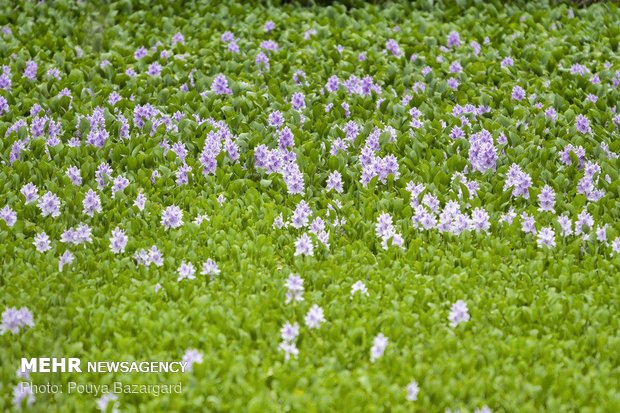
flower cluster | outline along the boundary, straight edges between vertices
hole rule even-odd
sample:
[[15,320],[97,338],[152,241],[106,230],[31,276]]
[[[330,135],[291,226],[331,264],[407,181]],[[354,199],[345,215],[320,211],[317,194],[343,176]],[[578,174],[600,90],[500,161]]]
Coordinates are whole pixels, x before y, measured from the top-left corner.
[[25,329],[28,327],[34,327],[34,323],[33,316],[29,309],[25,307],[18,309],[14,307],[6,308],[2,314],[2,322],[0,325],[0,334],[3,334],[9,330],[12,334],[18,334],[20,330]]

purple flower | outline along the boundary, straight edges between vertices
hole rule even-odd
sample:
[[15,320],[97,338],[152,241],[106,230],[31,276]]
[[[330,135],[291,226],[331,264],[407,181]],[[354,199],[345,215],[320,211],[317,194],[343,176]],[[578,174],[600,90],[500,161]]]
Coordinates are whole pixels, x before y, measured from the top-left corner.
[[58,263],[59,272],[62,272],[64,266],[72,264],[74,260],[74,255],[68,250],[64,252],[64,253],[59,259],[59,265]]
[[294,145],[294,137],[292,132],[289,127],[284,127],[278,132],[279,138],[278,146],[282,150],[293,147]]
[[361,281],[357,281],[352,285],[351,290],[351,296],[354,296],[356,292],[357,293],[359,292],[360,295],[368,295],[368,291],[366,285]]
[[185,41],[183,34],[179,32],[178,32],[173,36],[172,41],[172,45],[174,45],[177,43],[184,44],[184,39]]
[[186,371],[191,372],[194,364],[203,364],[203,354],[199,351],[195,349],[188,349],[182,358],[182,362],[187,363]]
[[204,262],[201,273],[203,275],[208,275],[213,276],[218,275],[220,274],[220,270],[217,265],[216,262],[210,258],[205,262]]
[[165,230],[172,228],[174,229],[180,227],[183,223],[182,219],[183,215],[182,211],[178,206],[173,205],[166,208],[162,214],[161,223],[164,227]]
[[481,132],[471,135],[470,139],[469,160],[473,170],[482,172],[483,173],[490,169],[495,169],[497,158],[496,150],[493,143],[493,139],[491,135],[487,130],[483,129]]
[[18,310],[16,307],[6,308],[2,315],[2,322],[0,325],[0,334],[3,334],[9,330],[12,334],[18,334],[21,329],[25,329],[28,327],[34,327],[33,315],[28,308],[24,307]]
[[562,230],[562,234],[565,238],[566,237],[573,234],[572,226],[572,222],[568,216],[562,216],[558,217],[558,222],[560,225]]
[[570,152],[574,153],[578,159],[579,162],[578,167],[582,166],[585,160],[586,154],[585,149],[581,146],[575,147],[571,144],[567,144],[563,150],[559,152],[561,162],[566,165],[571,165],[572,162],[570,156]]
[[[237,54],[240,53],[240,49],[237,43],[233,41],[233,42],[228,43],[228,50],[233,53]],[[256,63],[258,64],[259,62],[257,61]],[[268,61],[267,63],[267,68],[268,66]],[[258,61],[258,56],[257,59]]]
[[1,116],[9,111],[9,109],[10,109],[7,101],[4,97],[0,96],[0,116]]
[[585,233],[584,228],[585,227],[590,231],[594,226],[594,220],[591,214],[584,208],[578,216],[577,220],[575,223],[575,229],[574,231],[575,235],[581,235]]
[[466,322],[470,320],[470,316],[468,311],[467,304],[463,300],[459,300],[454,303],[452,307],[448,318],[450,322],[451,327],[455,327],[462,322]]
[[299,229],[308,226],[308,219],[311,213],[311,210],[305,200],[300,201],[295,210],[291,219],[291,224],[294,228]]
[[146,199],[147,201],[146,197],[142,191],[140,191],[138,195],[137,195],[133,205],[137,207],[140,211],[143,211],[145,207]]
[[26,406],[29,407],[34,403],[35,399],[31,386],[26,386],[22,383],[18,383],[13,390],[13,404],[17,409],[21,409],[25,401]]
[[519,86],[514,86],[512,90],[512,99],[515,100],[520,101],[524,99],[525,97],[525,93],[524,89]]
[[96,192],[91,189],[86,193],[83,203],[83,213],[91,217],[93,217],[95,213],[98,213],[102,211],[101,202],[99,196]]
[[47,77],[51,79],[52,78],[56,79],[57,80],[61,80],[61,78],[60,71],[56,68],[50,68],[47,73]]
[[0,219],[3,219],[8,227],[12,227],[16,222],[17,220],[17,216],[16,212],[9,207],[9,205],[5,205],[5,207],[0,210]]
[[373,344],[370,351],[370,359],[373,363],[381,357],[383,356],[388,344],[388,338],[381,333],[380,333],[373,339]]
[[291,98],[291,102],[293,109],[298,110],[305,108],[305,97],[303,93],[301,92],[297,92],[293,94]]
[[158,267],[159,267],[163,266],[164,262],[163,255],[159,249],[154,245],[153,245],[149,251],[144,255],[146,255],[146,259],[144,263],[147,265],[154,264]]
[[285,287],[287,288],[286,299],[286,305],[292,301],[299,302],[303,301],[303,295],[304,289],[303,284],[304,282],[302,278],[295,274],[290,274],[286,282]]
[[295,243],[295,247],[296,251],[295,250],[294,256],[304,255],[309,256],[314,256],[314,247],[310,238],[305,232],[297,239]]
[[281,112],[277,110],[271,113],[268,118],[268,122],[270,126],[274,127],[279,128],[283,125],[284,121],[284,119]]
[[270,67],[270,62],[268,57],[265,53],[261,52],[257,54],[255,61],[256,66],[261,66],[268,70]]
[[476,231],[480,231],[487,232],[490,227],[489,216],[487,212],[483,208],[477,207],[472,211],[471,216],[471,229]]
[[112,189],[112,198],[114,198],[116,193],[124,190],[129,184],[129,180],[123,176],[119,175],[114,179]]
[[56,219],[60,214],[60,199],[53,193],[48,191],[47,193],[40,198],[37,206],[41,211],[43,217],[51,216]]
[[553,107],[549,107],[545,112],[545,116],[553,120],[555,120],[557,116],[557,113]]
[[323,309],[316,304],[314,304],[310,309],[307,314],[305,318],[305,322],[309,329],[316,329],[320,327],[321,323],[325,322],[324,313]]
[[588,118],[585,116],[581,114],[577,116],[575,120],[575,124],[577,131],[583,134],[591,133],[592,132]]
[[514,62],[512,58],[510,57],[506,57],[502,60],[501,65],[502,68],[509,67],[513,66]]
[[214,79],[211,85],[211,91],[219,95],[231,95],[232,91],[228,85],[228,81],[223,74],[218,74]]
[[339,79],[336,75],[332,75],[328,80],[325,87],[329,92],[336,92],[338,89],[340,84],[340,80]]
[[413,381],[412,381],[408,384],[406,389],[407,391],[407,395],[406,397],[408,401],[416,401],[420,390],[418,384],[414,379]]
[[305,40],[309,40],[311,36],[316,35],[317,31],[314,29],[310,29],[305,32],[304,33],[304,38]]
[[540,194],[538,196],[538,201],[540,206],[538,211],[544,211],[555,212],[554,208],[555,200],[555,194],[553,190],[549,185],[545,185],[541,190]]
[[570,73],[574,75],[578,75],[583,76],[586,74],[587,70],[587,69],[584,65],[578,64],[573,64],[570,68]]
[[260,47],[265,50],[277,52],[279,50],[279,46],[278,45],[275,41],[271,40],[269,40],[261,42]]
[[124,234],[126,233],[117,226],[112,232],[112,236],[110,239],[110,248],[114,254],[116,254],[124,252],[128,241],[128,237]]
[[537,241],[538,247],[544,246],[550,248],[554,248],[556,245],[555,234],[552,228],[548,227],[544,227],[537,233]]
[[108,102],[111,106],[115,106],[122,98],[117,92],[112,92],[108,97]]
[[606,225],[598,226],[595,231],[596,235],[597,241],[604,243],[606,243],[607,239],[607,230],[608,224],[604,224]]
[[375,229],[376,235],[384,239],[389,238],[395,233],[392,222],[392,216],[386,212],[381,214],[378,218],[377,223]]
[[392,53],[392,55],[398,58],[400,58],[404,55],[398,44],[394,39],[390,39],[386,41],[386,45],[385,45],[387,50]]
[[145,57],[146,56],[148,52],[146,48],[144,47],[139,47],[134,54],[134,58],[137,60],[139,60]]
[[447,46],[450,48],[458,48],[461,46],[461,42],[459,33],[457,31],[454,31],[450,32],[447,38]]
[[159,76],[161,73],[162,68],[160,64],[158,62],[154,62],[148,66],[147,74],[151,76]]
[[270,20],[266,22],[264,26],[264,31],[267,33],[269,33],[274,30],[276,26],[274,22]]
[[97,408],[103,413],[108,412],[108,405],[114,406],[110,410],[111,413],[119,413],[119,410],[114,405],[118,398],[117,394],[111,393],[104,394],[98,399],[96,401]]
[[223,33],[221,37],[221,40],[226,43],[230,43],[235,41],[234,35],[232,32],[228,31],[227,31]]
[[455,140],[461,138],[465,136],[465,134],[461,128],[457,126],[454,126],[451,131],[450,136],[451,138]]
[[285,361],[288,361],[291,357],[296,358],[298,357],[299,351],[294,342],[283,341],[279,346],[279,349],[285,352]]
[[23,186],[22,187],[20,191],[25,198],[25,204],[29,204],[37,200],[38,198],[38,190],[36,186],[32,183],[28,183]]
[[10,91],[12,82],[11,77],[11,71],[9,66],[4,66],[2,67],[3,71],[1,76],[0,74],[0,89]]
[[527,234],[528,233],[535,235],[537,232],[535,225],[535,220],[533,216],[531,216],[524,212],[525,213],[522,213],[520,217],[522,221],[522,231]]
[[79,245],[85,243],[92,243],[92,231],[88,225],[82,223],[76,227],[65,230],[61,236],[61,242],[73,245]]
[[70,166],[66,171],[66,175],[68,176],[71,181],[73,185],[80,186],[82,183],[82,178],[80,174],[80,169],[75,166]]
[[24,71],[23,76],[27,78],[31,81],[32,81],[36,80],[38,67],[37,63],[31,60],[26,63],[26,67]]
[[183,261],[179,267],[177,271],[178,273],[178,277],[177,281],[180,281],[184,279],[188,279],[192,280],[195,279],[195,269],[192,263]]
[[342,176],[339,171],[333,171],[329,176],[327,180],[327,184],[326,185],[327,191],[329,191],[333,190],[338,193],[342,193],[343,191],[343,187]]
[[288,322],[284,324],[284,326],[280,329],[282,340],[285,342],[291,342],[295,341],[299,334],[299,324],[297,323],[292,324]]
[[513,163],[508,171],[506,179],[503,190],[505,191],[510,188],[512,188],[512,196],[517,197],[522,197],[529,200],[529,192],[528,190],[532,183],[531,177],[526,173],[522,171],[518,165]]
[[51,249],[50,240],[48,236],[45,232],[41,232],[43,233],[38,234],[35,236],[33,244],[37,250],[37,251],[42,253],[47,251]]

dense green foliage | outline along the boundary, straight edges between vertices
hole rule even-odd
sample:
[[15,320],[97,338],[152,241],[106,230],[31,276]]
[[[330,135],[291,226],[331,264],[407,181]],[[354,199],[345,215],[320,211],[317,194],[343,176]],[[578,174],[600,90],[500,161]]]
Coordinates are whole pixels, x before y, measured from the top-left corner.
[[[61,0],[0,5],[0,25],[12,30],[0,35],[0,64],[10,67],[11,88],[0,90],[10,109],[0,115],[0,207],[10,206],[18,218],[13,226],[0,219],[0,309],[29,307],[35,326],[0,336],[0,411],[12,411],[20,357],[78,357],[84,360],[180,360],[188,349],[200,350],[205,359],[184,374],[31,374],[33,383],[166,383],[183,382],[181,395],[119,395],[115,406],[124,412],[220,411],[224,412],[471,411],[487,406],[496,412],[620,412],[620,254],[613,252],[612,241],[620,235],[620,160],[603,151],[620,152],[618,133],[620,10],[613,3],[569,11],[568,6],[529,2],[522,7],[385,4],[348,10],[344,7],[247,6],[236,2],[78,2]],[[455,199],[467,213],[482,207],[490,216],[490,230],[454,234],[416,228],[409,181],[421,184],[442,203]],[[256,167],[256,147],[277,148],[278,136],[267,117],[278,109],[294,136],[294,152],[304,180],[303,194],[290,194],[282,175]],[[280,214],[288,221],[302,199],[328,225],[329,247],[315,240],[313,255],[296,255],[296,241],[307,230],[273,226]],[[380,156],[396,155],[399,175],[361,183],[360,149],[376,127],[382,128]],[[240,153],[235,161],[222,149],[214,174],[203,174],[200,156],[213,125],[195,118],[226,122]],[[42,412],[96,411],[97,395],[39,393],[25,411]],[[601,200],[590,200],[576,187],[584,172],[574,152],[568,165],[559,160],[567,144],[584,147],[587,159],[600,167]],[[471,170],[468,136],[484,129],[492,134],[498,156],[496,165],[484,172]],[[36,203],[26,204],[20,190],[29,182],[61,198],[60,217],[43,216]],[[332,74],[341,78],[372,76],[380,91],[365,95],[322,90]],[[523,233],[519,216],[510,225],[499,218],[511,209],[535,217],[537,229],[554,228],[556,247],[538,246],[536,235]],[[472,118],[465,138],[451,139],[455,105],[489,106],[491,112]],[[174,131],[154,124],[156,115],[139,128],[134,119],[136,105],[148,104],[170,117],[178,111],[184,115]],[[35,104],[62,126],[59,145],[32,134]],[[389,212],[405,246],[383,248],[374,226],[380,213]],[[518,164],[532,179],[528,200],[503,188],[511,164]],[[574,221],[585,209],[595,220],[584,236],[562,236],[556,217],[566,215]],[[299,322],[298,356],[285,361],[279,329],[287,322]],[[102,146],[87,144],[91,115],[100,106],[109,137]],[[86,222],[92,231],[92,242],[76,247],[60,241],[63,231]],[[357,122],[360,137],[346,150],[330,155],[330,148],[350,120]],[[286,280],[292,272],[304,278],[304,301],[286,304]],[[164,254],[164,266],[137,265],[134,253],[155,245]],[[162,142],[185,144],[190,182],[178,185],[176,172],[185,162]],[[452,328],[447,317],[457,299],[467,303],[470,320]],[[183,210],[183,226],[165,230],[161,213],[173,204]],[[545,184],[555,191],[555,212],[539,212],[538,195]],[[317,330],[308,328],[303,320],[314,303],[322,307],[326,319]],[[129,238],[125,251],[116,255],[110,249],[111,232],[119,226]],[[102,212],[89,216],[82,211],[88,189],[100,194]],[[369,353],[379,332],[390,338],[384,356],[372,363]],[[332,171],[342,172],[344,192],[327,191],[324,184]],[[220,72],[228,79],[232,94],[213,94],[211,84]],[[113,168],[104,188],[97,188],[96,171],[103,161]],[[196,278],[178,281],[177,269],[185,261],[197,267]],[[43,231],[51,238],[51,250],[38,253],[32,239]],[[216,276],[198,274],[207,257],[215,260],[221,272]],[[480,185],[476,195],[453,177],[458,171]],[[79,167],[84,183],[75,186],[65,172],[72,165]],[[408,402],[406,386],[414,379],[421,388],[417,400]],[[295,92],[304,92],[306,108],[293,110],[290,99]],[[412,131],[410,108],[419,108],[424,125]],[[231,30],[241,52],[231,52],[221,36]],[[388,38],[397,40],[404,56],[399,58],[385,49]],[[460,32],[461,47],[443,48],[451,31]],[[29,60],[39,64],[35,81],[22,76]],[[26,139],[29,145],[17,160],[10,158],[16,142]],[[121,174],[129,185],[112,196],[112,180]],[[577,115],[589,118],[590,134],[576,131]],[[59,257],[69,249],[75,260],[59,272]],[[515,85],[523,88],[528,97],[520,101],[510,98]],[[132,204],[141,191],[148,198],[143,212]],[[358,279],[367,286],[368,295],[350,293]],[[276,40],[278,51],[261,50],[261,41]],[[268,54],[269,68],[254,62],[260,51]],[[606,241],[598,240],[594,228],[607,224]],[[129,137],[123,140],[121,113],[130,123]],[[588,67],[586,76],[570,73],[576,63]],[[153,62],[161,63],[161,74],[146,74]],[[133,54],[144,45],[148,56],[137,60]],[[299,85],[292,79],[297,69],[306,72]],[[22,118],[29,126],[6,132]],[[116,105],[108,102],[113,91],[123,97]],[[554,121],[544,114],[549,106],[558,112]],[[461,73],[449,73],[454,60],[462,66]],[[262,28],[269,19],[277,26],[269,33]],[[455,90],[446,83],[450,76],[460,81]],[[201,224],[192,222],[199,213],[209,215]],[[515,59],[511,67],[500,66],[506,56]],[[52,67],[60,70],[59,80],[47,74]],[[417,82],[425,85],[424,92],[411,91]],[[592,74],[600,75],[600,84],[589,81]],[[170,41],[180,31],[184,42]],[[482,47],[474,54],[470,41]],[[66,87],[72,96],[58,95]],[[76,136],[82,145],[68,144]]]

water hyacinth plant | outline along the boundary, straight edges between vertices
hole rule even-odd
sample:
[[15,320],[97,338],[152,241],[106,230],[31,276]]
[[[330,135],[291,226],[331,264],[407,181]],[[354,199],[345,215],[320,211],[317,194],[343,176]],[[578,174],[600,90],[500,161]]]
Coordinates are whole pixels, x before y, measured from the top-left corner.
[[[619,412],[620,184],[620,8],[612,2],[579,7],[563,2],[412,2],[252,5],[234,1],[92,1],[44,0],[0,3],[0,411],[43,411],[392,412]],[[76,372],[48,374],[20,369],[21,357],[74,357],[86,361],[181,361],[187,371],[156,374]],[[109,385],[116,381],[149,385],[182,383],[179,394],[67,393],[68,381]],[[63,393],[34,392],[21,382],[64,384]]]

